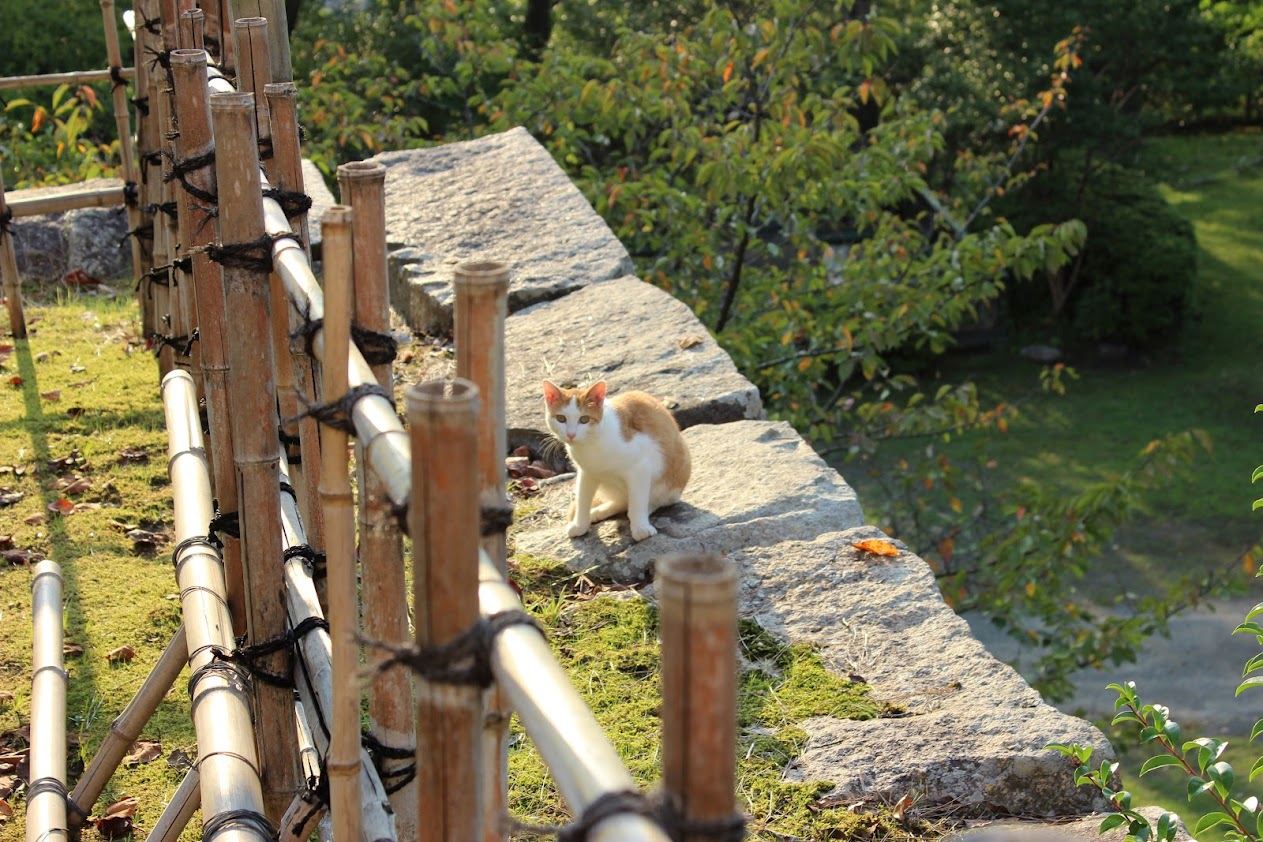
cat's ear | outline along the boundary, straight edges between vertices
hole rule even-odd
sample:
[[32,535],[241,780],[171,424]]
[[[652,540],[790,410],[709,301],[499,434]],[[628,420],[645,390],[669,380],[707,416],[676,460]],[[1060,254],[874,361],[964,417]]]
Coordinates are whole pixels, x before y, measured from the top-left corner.
[[562,402],[562,393],[559,387],[545,379],[542,383],[543,392],[546,402],[551,405]]
[[607,385],[605,381],[601,380],[589,387],[585,394],[585,398],[586,402],[598,407],[602,405],[606,395],[607,389]]

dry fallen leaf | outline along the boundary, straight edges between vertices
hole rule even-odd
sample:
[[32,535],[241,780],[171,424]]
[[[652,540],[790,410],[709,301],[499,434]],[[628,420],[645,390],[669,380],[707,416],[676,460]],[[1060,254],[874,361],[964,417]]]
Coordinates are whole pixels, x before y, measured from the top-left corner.
[[74,449],[67,455],[49,460],[47,464],[50,470],[56,473],[61,473],[72,468],[82,468],[86,467],[86,460],[78,449]]
[[61,396],[60,390],[52,390],[50,391],[40,393],[41,398],[49,402],[59,401]]
[[120,663],[129,662],[133,660],[136,654],[134,649],[130,646],[124,645],[112,650],[105,656],[106,660],[112,663]]
[[84,366],[77,364],[72,364],[69,369],[71,373],[81,373],[87,370]]
[[82,655],[84,651],[83,646],[72,641],[68,641],[63,643],[63,655],[67,657],[78,657]]
[[47,515],[43,513],[38,513],[25,517],[23,522],[27,525],[39,525],[46,524],[49,519]]
[[4,799],[0,799],[0,822],[6,821],[13,816],[13,811],[7,800]]
[[15,375],[8,379],[8,385],[16,388],[21,387],[24,381],[22,377]]
[[6,799],[11,795],[19,780],[16,775],[2,775],[0,778],[0,799]]
[[18,549],[14,549],[0,550],[0,559],[9,564],[21,564],[29,567],[31,562],[42,560],[46,557],[43,553],[24,549]]
[[91,819],[100,834],[108,839],[116,839],[131,835],[133,828],[133,821],[132,817],[138,809],[138,800],[134,797],[127,797],[108,806],[103,816]]
[[857,549],[878,555],[885,556],[897,556],[899,553],[898,549],[890,542],[882,539],[866,539],[860,541],[852,542],[852,546]]
[[63,282],[70,286],[96,286],[100,285],[101,281],[93,276],[89,275],[82,269],[76,269],[64,275]]
[[11,704],[15,698],[15,694],[11,691],[0,691],[0,705]]
[[683,337],[678,341],[678,344],[681,349],[688,349],[702,344],[705,340],[700,336],[691,334]]
[[12,535],[0,535],[0,551],[13,549],[15,547]]
[[0,507],[12,505],[21,500],[24,496],[22,492],[15,491],[6,487],[0,487]]
[[42,352],[35,357],[35,361],[38,363],[42,363],[50,361],[51,357],[50,352]]
[[74,495],[79,494],[91,488],[92,484],[91,480],[83,477],[79,477],[67,483],[61,490],[66,495]]
[[66,412],[67,417],[71,419],[76,419],[83,415],[86,410],[82,407],[71,407]]
[[538,494],[540,490],[536,479],[524,478],[513,481],[509,486],[510,492],[515,496],[522,498],[526,498]]
[[141,739],[133,743],[129,752],[123,759],[123,763],[132,766],[151,762],[163,756],[163,748],[157,740]]
[[118,461],[120,465],[132,463],[144,463],[149,461],[149,455],[145,450],[128,447],[120,451]]

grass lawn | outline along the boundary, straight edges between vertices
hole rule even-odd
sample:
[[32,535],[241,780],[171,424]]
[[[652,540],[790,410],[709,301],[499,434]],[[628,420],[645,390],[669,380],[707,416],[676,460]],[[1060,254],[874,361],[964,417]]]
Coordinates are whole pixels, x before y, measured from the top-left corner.
[[[1257,336],[1263,319],[1263,202],[1263,132],[1245,131],[1222,135],[1168,136],[1148,140],[1137,163],[1160,182],[1167,199],[1194,224],[1200,248],[1194,311],[1182,335],[1160,351],[1111,360],[1087,353],[1067,360],[1081,375],[1064,396],[1039,396],[1022,407],[1022,417],[992,443],[999,483],[1031,482],[1072,492],[1130,469],[1149,440],[1197,427],[1210,434],[1214,449],[1199,456],[1193,468],[1141,501],[1141,514],[1118,533],[1110,554],[1098,560],[1084,588],[1105,598],[1123,591],[1151,592],[1205,566],[1230,565],[1263,534],[1263,520],[1251,513],[1251,501],[1263,495],[1249,484],[1251,471],[1263,461],[1263,419],[1251,414],[1263,395]],[[936,372],[948,383],[973,379],[992,400],[1013,399],[1035,388],[1040,365],[1020,358],[1016,344],[985,353],[957,353],[944,358]],[[1195,823],[1210,799],[1187,804],[1184,778],[1165,768],[1136,780],[1147,751],[1125,749],[1121,767],[1136,804],[1158,803]],[[1243,781],[1255,757],[1245,735],[1189,734],[1185,736],[1229,736],[1233,742],[1226,755]],[[861,501],[876,501],[881,487],[854,464],[837,464],[855,486]],[[968,436],[947,448],[963,454],[971,443]],[[1259,783],[1244,788],[1263,797]],[[1160,688],[1152,687],[1147,695],[1160,696]]]

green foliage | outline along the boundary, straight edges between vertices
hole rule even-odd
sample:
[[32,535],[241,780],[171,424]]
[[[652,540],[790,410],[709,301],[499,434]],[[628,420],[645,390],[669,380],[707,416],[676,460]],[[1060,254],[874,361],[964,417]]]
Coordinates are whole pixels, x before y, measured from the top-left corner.
[[1010,301],[1015,319],[1027,331],[1051,328],[1068,343],[1109,341],[1144,347],[1169,343],[1179,335],[1190,314],[1191,294],[1197,274],[1197,241],[1191,225],[1164,200],[1155,183],[1137,171],[1102,162],[1085,174],[1082,166],[1058,167],[1035,181],[1008,212],[1019,232],[1049,215],[1077,217],[1088,227],[1087,243],[1073,264],[1039,274],[1033,283],[1015,285]]
[[[47,3],[40,0],[5,0],[0,21],[0,76],[13,76],[100,69],[106,67],[106,52],[101,9],[97,3]],[[122,10],[131,4],[117,3],[114,17],[120,34],[124,65],[129,63],[131,46],[122,23]]]
[[103,141],[94,129],[94,119],[103,113],[104,107],[95,88],[84,84],[76,88],[63,84],[55,89],[47,103],[21,98],[9,100],[0,114],[0,160],[5,187],[12,189],[48,185],[76,183],[87,179],[117,175],[118,139]]

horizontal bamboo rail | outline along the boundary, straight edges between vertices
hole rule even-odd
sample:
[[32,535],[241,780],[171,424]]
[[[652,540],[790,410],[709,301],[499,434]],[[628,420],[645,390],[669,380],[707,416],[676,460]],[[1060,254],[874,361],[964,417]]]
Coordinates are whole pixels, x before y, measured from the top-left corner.
[[32,611],[34,638],[30,726],[29,785],[27,795],[26,842],[47,842],[57,836],[67,840],[66,765],[66,705],[67,675],[63,665],[63,587],[60,564],[46,559],[35,566],[32,587]]
[[119,206],[126,203],[126,187],[121,183],[116,187],[108,187],[76,190],[40,196],[18,197],[10,197],[8,204],[14,217],[19,217],[55,213],[86,208]]
[[[45,86],[54,86],[63,84],[78,85],[113,80],[112,72],[109,68],[104,70],[77,71],[58,73],[4,77],[0,77],[0,90]],[[120,70],[121,77],[129,80],[135,78],[136,74],[135,68],[124,68]]]
[[189,661],[194,677],[190,682],[191,704],[198,746],[203,823],[205,828],[225,813],[252,817],[227,823],[215,836],[216,842],[271,842],[271,830],[262,820],[263,798],[253,732],[248,680],[216,658],[215,652],[229,653],[234,647],[232,624],[226,603],[223,566],[219,552],[205,535],[214,512],[194,382],[187,372],[176,370],[163,378],[162,391],[168,438],[169,469],[174,503],[176,549],[174,559],[188,643]]

